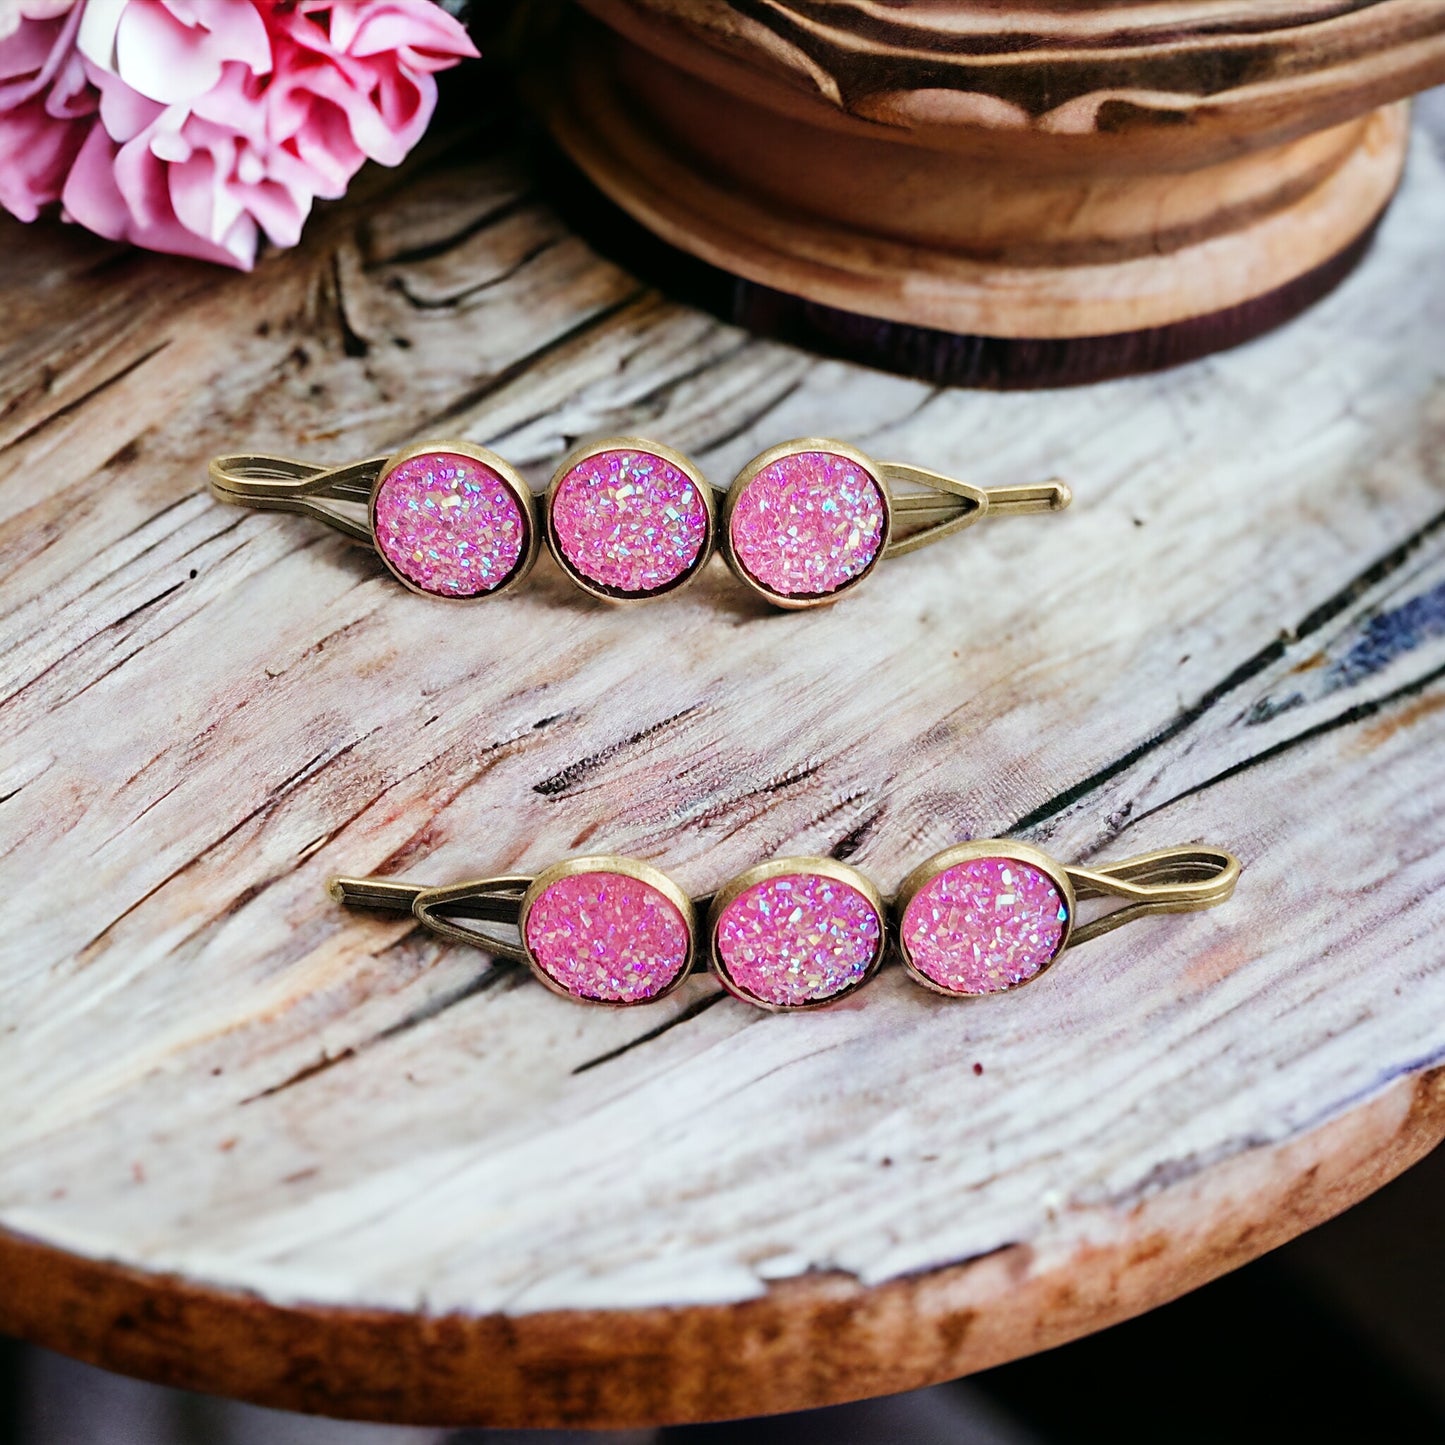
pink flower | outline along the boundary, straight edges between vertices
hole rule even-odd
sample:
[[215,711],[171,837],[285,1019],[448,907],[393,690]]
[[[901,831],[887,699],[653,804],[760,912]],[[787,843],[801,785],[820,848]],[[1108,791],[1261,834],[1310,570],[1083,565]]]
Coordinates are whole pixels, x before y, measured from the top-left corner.
[[[5,49],[42,24],[65,27],[75,46],[62,57],[67,76],[79,64],[90,108],[79,139],[67,131],[67,173],[59,193],[68,216],[100,234],[158,250],[198,256],[243,268],[252,266],[262,231],[278,246],[295,244],[315,197],[338,197],[366,158],[394,166],[424,132],[437,100],[434,73],[476,53],[460,24],[429,0],[82,0],[63,20],[24,19],[13,42],[0,41],[0,111],[4,111]],[[56,5],[60,0],[18,0],[21,5]],[[36,65],[30,89],[43,91]],[[0,188],[0,202],[21,213]],[[50,39],[57,51],[63,47],[59,30]],[[24,55],[40,48],[38,33]]]
[[0,0],[0,205],[25,222],[34,219],[42,207],[60,198],[65,179],[92,123],[97,101],[74,47],[80,12],[72,8],[73,0]]
[[76,0],[0,0],[0,40],[6,40],[19,29],[23,21],[30,19],[49,19],[62,16],[75,5]]

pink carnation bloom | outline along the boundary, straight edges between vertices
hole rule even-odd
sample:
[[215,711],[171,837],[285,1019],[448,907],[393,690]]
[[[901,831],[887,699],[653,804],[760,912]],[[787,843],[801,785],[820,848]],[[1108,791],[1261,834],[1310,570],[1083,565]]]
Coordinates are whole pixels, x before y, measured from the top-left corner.
[[[366,158],[396,165],[422,135],[436,104],[435,72],[477,53],[459,23],[429,0],[126,0],[86,0],[66,18],[98,118],[88,124],[60,193],[67,215],[100,234],[162,251],[194,255],[244,268],[253,264],[261,231],[281,246],[295,244],[315,197],[338,197]],[[5,41],[0,40],[0,84],[4,77]],[[58,0],[19,0],[23,5],[55,4]],[[41,22],[27,18],[21,33]]]
[[0,205],[24,221],[34,220],[42,207],[59,199],[68,173],[93,122],[98,101],[74,47],[80,15],[70,0],[0,0]]
[[31,19],[49,19],[62,16],[75,5],[76,0],[0,0],[0,40],[6,40],[19,29],[23,21]]

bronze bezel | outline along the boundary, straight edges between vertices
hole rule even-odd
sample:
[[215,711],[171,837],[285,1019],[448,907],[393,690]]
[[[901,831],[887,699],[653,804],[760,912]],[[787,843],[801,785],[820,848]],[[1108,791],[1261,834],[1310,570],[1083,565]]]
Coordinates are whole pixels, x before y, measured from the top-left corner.
[[[854,868],[831,858],[793,857],[772,860],[748,869],[728,882],[713,898],[707,917],[708,951],[712,970],[727,991],[735,997],[753,1006],[775,1013],[794,1013],[832,1005],[865,986],[877,973],[886,954],[889,931],[889,914],[884,900],[871,880]],[[723,913],[732,901],[753,886],[773,878],[808,874],[821,875],[852,888],[863,896],[874,910],[879,922],[879,939],[870,963],[862,975],[846,988],[824,999],[793,1005],[780,1005],[757,998],[732,978],[718,948],[717,929]]]
[[[545,492],[541,509],[547,548],[559,567],[573,584],[597,599],[619,605],[644,603],[673,594],[692,582],[704,568],[716,549],[718,537],[716,490],[688,457],[672,448],[645,438],[629,436],[613,436],[577,447],[564,458],[554,471]],[[611,451],[640,452],[657,457],[675,467],[689,479],[703,504],[706,521],[706,534],[698,555],[689,568],[664,587],[645,593],[629,593],[607,587],[583,575],[565,555],[557,538],[553,522],[553,504],[560,485],[573,468],[592,457]]]
[[[437,601],[472,603],[486,601],[505,593],[523,580],[535,564],[541,543],[537,498],[523,477],[500,456],[488,449],[467,441],[446,439],[418,444],[401,450],[387,458],[372,487],[367,514],[373,549],[396,580],[413,593]],[[515,496],[525,520],[527,532],[522,551],[514,567],[498,585],[488,590],[464,596],[432,592],[421,587],[399,570],[386,555],[377,540],[376,507],[380,491],[387,478],[401,464],[416,457],[433,454],[456,454],[475,461],[493,470]]]
[[[799,610],[832,604],[853,591],[871,575],[888,550],[894,528],[895,500],[882,465],[857,448],[832,438],[808,437],[781,443],[764,451],[750,461],[735,477],[725,496],[718,540],[719,549],[733,572],[742,583],[774,606],[788,610]],[[883,533],[874,556],[864,570],[834,591],[821,594],[783,594],[774,591],[752,575],[734,552],[731,537],[731,520],[740,497],[760,471],[782,458],[805,452],[827,452],[846,457],[864,470],[873,481],[882,499],[884,511]]]
[[[1064,866],[1040,850],[1025,843],[1009,839],[993,839],[964,842],[942,850],[916,868],[905,878],[894,901],[892,923],[902,964],[912,980],[933,992],[954,1000],[992,998],[1012,993],[1043,976],[1068,949],[1075,922],[1077,903],[1074,887]],[[959,864],[981,858],[1006,858],[1036,868],[1053,882],[1065,903],[1067,915],[1059,944],[1052,957],[1030,978],[987,994],[964,994],[944,988],[919,970],[911,958],[904,935],[904,921],[908,907],[922,888],[940,874]]]
[[[601,854],[575,857],[550,866],[534,877],[522,897],[518,919],[518,926],[524,959],[534,976],[553,993],[577,1003],[594,1007],[631,1008],[654,1003],[674,992],[692,974],[697,954],[697,919],[694,905],[686,893],[664,873],[647,863],[617,855]],[[584,998],[567,990],[555,981],[538,962],[527,943],[527,923],[532,906],[543,891],[561,878],[588,873],[613,873],[634,878],[657,890],[678,910],[688,933],[687,958],[674,981],[650,997],[629,1002]]]

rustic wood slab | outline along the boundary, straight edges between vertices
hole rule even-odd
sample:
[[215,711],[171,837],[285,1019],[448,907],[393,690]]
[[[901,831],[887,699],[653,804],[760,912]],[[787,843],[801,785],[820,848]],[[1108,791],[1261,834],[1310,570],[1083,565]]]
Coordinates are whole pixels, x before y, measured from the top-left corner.
[[[1177,372],[1074,392],[1001,396],[934,390],[754,340],[646,290],[573,238],[533,193],[526,164],[482,128],[444,134],[403,174],[379,173],[249,278],[117,251],[60,226],[4,229],[0,371],[0,897],[0,1326],[110,1367],[299,1409],[416,1422],[629,1424],[796,1407],[918,1385],[1041,1348],[1157,1304],[1321,1221],[1402,1169],[1445,1134],[1445,152],[1440,107],[1426,108],[1405,187],[1368,261],[1326,304],[1268,339]],[[588,1011],[392,917],[345,913],[325,897],[328,874],[379,871],[441,881],[602,848],[654,859],[696,893],[775,853],[845,856],[887,888],[948,841],[1009,831],[1073,861],[1204,839],[1236,849],[1247,866],[1234,902],[1210,914],[1153,920],[1087,946],[1021,994],[967,1006],[932,997],[892,970],[845,1006],[794,1017],[754,1012],[700,978],[651,1011]],[[648,432],[694,453],[717,481],[770,442],[814,432],[991,484],[1064,473],[1078,500],[1065,516],[1004,521],[901,561],[837,608],[785,617],[758,609],[718,566],[681,597],[626,611],[585,600],[545,561],[520,595],[467,609],[404,594],[365,553],[304,519],[217,506],[204,492],[205,459],[241,445],[340,460],[451,432],[493,445],[539,481],[576,438],[603,431]]]

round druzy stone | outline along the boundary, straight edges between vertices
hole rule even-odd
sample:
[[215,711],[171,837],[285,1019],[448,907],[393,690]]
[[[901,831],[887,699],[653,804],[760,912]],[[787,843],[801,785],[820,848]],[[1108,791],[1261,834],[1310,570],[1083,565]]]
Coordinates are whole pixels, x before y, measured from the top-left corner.
[[1008,989],[1033,977],[1055,957],[1061,945],[1068,916],[1067,906],[1055,883],[1041,870],[1008,857],[971,859],[944,870],[922,887],[909,902],[901,924],[902,942],[914,967],[942,989],[961,995],[980,995]]
[[497,472],[480,461],[455,453],[427,453],[405,460],[392,469],[379,488],[373,508],[376,544],[394,569],[424,592],[450,597],[471,597],[492,591],[512,575],[529,542],[527,519],[514,492]]
[[749,575],[769,591],[784,596],[820,596],[837,592],[868,570],[884,541],[887,508],[879,485],[866,469],[841,453],[810,451],[787,455],[762,468],[739,495],[730,516],[729,533],[732,551]]
[[866,975],[879,947],[883,925],[873,905],[857,888],[822,874],[799,874],[770,878],[746,888],[726,906],[716,924],[715,945],[729,977],[740,990],[761,1002],[778,1007],[795,1007],[824,1001],[849,989]]
[[660,890],[641,880],[622,873],[595,871],[562,876],[540,892],[528,910],[524,943],[538,966],[563,990],[579,999],[626,1004],[642,1002],[668,989],[688,962],[690,936],[688,925],[679,910]]
[[599,588],[624,596],[641,598],[666,589],[695,566],[708,537],[708,509],[693,480],[681,469],[661,457],[643,451],[609,450],[584,459],[566,473],[553,493],[550,509],[552,532],[561,554],[578,574]]

